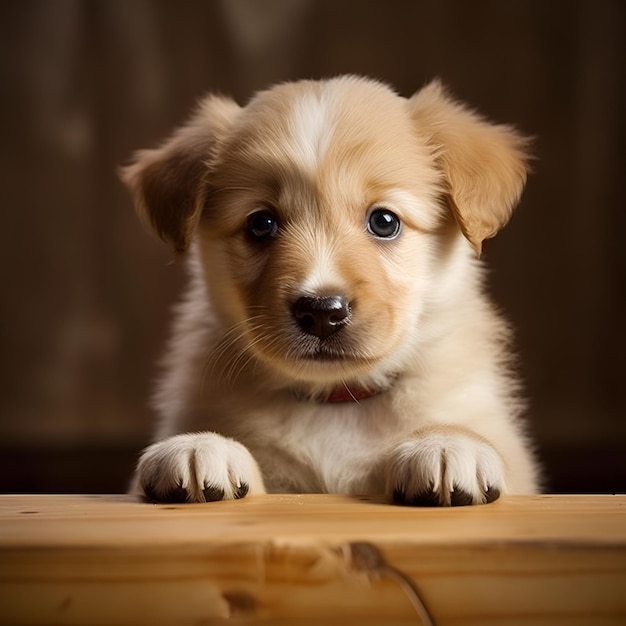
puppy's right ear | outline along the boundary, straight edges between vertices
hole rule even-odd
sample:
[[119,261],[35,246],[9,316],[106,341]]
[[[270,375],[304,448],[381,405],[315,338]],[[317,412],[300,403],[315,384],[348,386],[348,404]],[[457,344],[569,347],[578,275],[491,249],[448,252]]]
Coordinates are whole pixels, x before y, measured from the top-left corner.
[[241,110],[235,102],[224,97],[210,96],[201,102],[197,111],[185,125],[180,128],[159,148],[139,151],[135,154],[133,163],[121,169],[121,177],[131,190],[138,213],[160,238],[171,244],[177,253],[182,254],[187,250],[201,214],[205,196],[207,180],[216,145],[228,131]]

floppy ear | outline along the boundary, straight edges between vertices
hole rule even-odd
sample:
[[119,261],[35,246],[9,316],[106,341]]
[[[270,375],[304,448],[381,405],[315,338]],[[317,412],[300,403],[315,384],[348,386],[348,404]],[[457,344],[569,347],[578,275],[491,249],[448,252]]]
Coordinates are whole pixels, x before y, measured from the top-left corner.
[[443,172],[451,207],[461,230],[480,257],[483,240],[494,236],[508,221],[519,198],[526,180],[529,156],[528,151],[529,140],[516,132],[512,127],[492,124],[449,97],[440,83],[435,81],[416,93],[408,102],[419,133],[427,139]]
[[240,111],[238,105],[232,100],[214,96],[209,96],[201,102],[197,111],[185,125],[179,128],[160,148],[140,151],[135,154],[133,163],[121,170],[121,178],[131,189],[137,210],[144,221],[151,226],[158,236],[171,244],[177,253],[184,253],[188,247],[202,211],[207,180],[216,144],[225,135]]

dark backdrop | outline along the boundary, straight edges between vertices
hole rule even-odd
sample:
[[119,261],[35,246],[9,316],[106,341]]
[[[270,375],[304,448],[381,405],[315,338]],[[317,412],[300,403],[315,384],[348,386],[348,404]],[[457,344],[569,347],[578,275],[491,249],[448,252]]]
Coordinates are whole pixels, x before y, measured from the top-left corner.
[[520,207],[508,228],[486,246],[491,291],[515,325],[531,407],[529,417],[553,491],[626,492],[625,294],[624,127],[626,4],[618,0],[478,0],[471,2],[403,0],[25,0],[0,4],[0,491],[123,491],[138,451],[148,440],[151,421],[146,399],[167,328],[169,308],[181,286],[182,268],[171,261],[168,250],[143,232],[115,172],[133,150],[155,144],[185,117],[197,98],[207,91],[221,91],[244,103],[256,89],[280,80],[354,72],[384,79],[406,96],[439,75],[455,94],[497,121],[511,122],[536,138],[537,162]]

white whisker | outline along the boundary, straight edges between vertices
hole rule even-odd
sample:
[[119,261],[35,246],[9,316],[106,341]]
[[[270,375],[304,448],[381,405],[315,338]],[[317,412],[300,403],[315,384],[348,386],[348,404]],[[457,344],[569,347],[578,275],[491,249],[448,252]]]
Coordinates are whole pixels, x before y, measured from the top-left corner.
[[[216,386],[224,384],[231,385],[249,365],[255,356],[255,347],[261,344],[270,358],[280,356],[281,352],[279,345],[281,341],[280,337],[272,337],[263,331],[268,326],[271,319],[268,315],[262,313],[248,317],[235,324],[225,331],[221,338],[206,357],[202,378],[202,385],[206,384],[207,379],[217,377]],[[259,310],[268,309],[264,306],[258,305],[249,308]]]

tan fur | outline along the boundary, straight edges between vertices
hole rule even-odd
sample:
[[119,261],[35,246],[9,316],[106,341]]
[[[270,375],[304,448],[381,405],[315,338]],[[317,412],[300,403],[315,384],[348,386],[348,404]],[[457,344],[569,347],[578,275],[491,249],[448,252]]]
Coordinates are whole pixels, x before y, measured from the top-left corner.
[[491,124],[478,115],[449,99],[440,83],[434,82],[416,94],[411,100],[412,115],[420,130],[428,136],[428,140],[439,160],[447,181],[452,206],[462,231],[472,244],[479,256],[483,241],[494,236],[508,221],[519,198],[526,180],[528,139],[521,136],[509,126]]
[[[229,100],[208,97],[188,124],[157,150],[141,152],[124,174],[141,212],[157,233],[180,253],[187,252],[191,283],[179,311],[155,404],[161,420],[155,443],[146,450],[138,466],[137,480],[155,500],[168,500],[178,484],[188,500],[204,500],[203,488],[216,486],[224,498],[237,497],[239,485],[246,484],[251,494],[267,491],[336,491],[348,493],[385,493],[411,504],[430,496],[440,505],[460,503],[455,491],[480,504],[498,492],[531,493],[537,489],[537,471],[521,427],[517,384],[509,364],[508,329],[484,296],[480,265],[471,253],[508,221],[526,177],[526,141],[509,127],[493,125],[449,98],[439,84],[431,84],[407,101],[379,83],[350,76],[327,81],[288,83],[263,92],[242,109]],[[340,294],[350,302],[350,322],[329,340],[304,333],[294,320],[293,305],[302,296],[324,296]],[[380,206],[394,212],[403,223],[397,239],[380,239],[366,230],[368,214]],[[260,208],[271,211],[279,221],[278,235],[261,244],[246,233],[248,217]],[[377,390],[376,396],[357,402],[330,404],[320,401],[340,386]],[[318,348],[333,355],[322,360],[311,356]]]
[[239,112],[239,107],[232,101],[212,95],[204,100],[188,124],[180,129],[159,149],[141,151],[136,154],[134,164],[121,170],[122,177],[132,190],[137,202],[137,208],[143,220],[153,228],[160,237],[172,244],[176,252],[182,253],[187,249],[196,227],[201,212],[205,189],[204,182],[206,163],[210,158],[216,144]]

